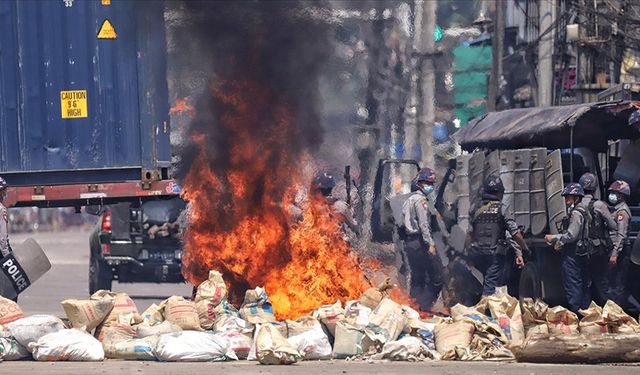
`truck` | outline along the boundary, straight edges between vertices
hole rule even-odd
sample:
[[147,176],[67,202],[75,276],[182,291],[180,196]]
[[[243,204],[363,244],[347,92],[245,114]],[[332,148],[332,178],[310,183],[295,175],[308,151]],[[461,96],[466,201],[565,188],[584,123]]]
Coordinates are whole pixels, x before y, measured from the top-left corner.
[[[632,186],[632,195],[629,203],[632,213],[631,231],[630,235],[634,250],[640,248],[640,243],[637,239],[640,226],[640,170],[637,166],[637,159],[640,154],[640,128],[628,124],[629,116],[640,107],[640,101],[614,101],[554,107],[516,109],[488,114],[473,121],[456,135],[457,141],[467,153],[458,158],[454,178],[447,182],[448,197],[457,205],[457,226],[462,226],[461,233],[467,233],[469,220],[467,208],[472,206],[484,177],[490,174],[499,174],[505,184],[505,195],[503,202],[513,209],[516,221],[522,228],[531,251],[527,264],[522,270],[514,270],[509,283],[511,294],[521,297],[541,298],[551,304],[565,304],[565,299],[560,274],[560,255],[544,242],[545,233],[558,233],[562,220],[566,215],[564,203],[560,193],[565,183],[576,182],[583,173],[592,172],[597,176],[599,187],[595,198],[605,197],[608,185],[614,180],[623,179]],[[636,288],[630,292],[636,299],[640,298],[640,289]],[[640,307],[633,304],[627,308],[634,312]],[[639,272],[637,263],[630,272]],[[456,182],[461,176],[463,181]]]
[[151,223],[149,228],[144,228],[145,210],[154,205],[171,207],[178,201],[181,188],[171,175],[172,157],[170,143],[169,97],[167,79],[167,55],[163,1],[32,1],[8,0],[0,2],[0,174],[10,185],[5,203],[9,207],[74,207],[78,213],[85,206],[88,212],[99,215],[98,227],[91,237],[90,290],[100,287],[110,288],[112,280],[183,282],[180,272],[181,243],[174,238],[150,238],[148,229],[161,223]]
[[[500,175],[505,185],[504,203],[510,206],[531,250],[524,269],[517,269],[513,264],[515,259],[509,259],[508,293],[521,298],[540,298],[553,305],[566,304],[561,278],[560,255],[543,240],[546,233],[558,233],[561,222],[566,215],[564,201],[560,193],[565,183],[576,181],[584,172],[592,172],[598,177],[599,189],[595,197],[605,197],[607,188],[614,179],[625,179],[632,187],[632,196],[629,203],[633,215],[630,236],[633,244],[631,272],[640,273],[640,168],[636,165],[640,154],[640,128],[628,125],[629,115],[640,108],[640,102],[625,100],[611,100],[605,102],[556,107],[513,109],[488,114],[473,120],[453,137],[465,152],[451,161],[432,201],[443,219],[446,233],[438,232],[440,225],[433,227],[436,247],[446,269],[446,282],[441,295],[444,304],[449,307],[458,302],[471,306],[478,301],[482,292],[482,273],[465,260],[466,237],[470,229],[470,209],[480,197],[483,179],[490,174]],[[381,159],[375,179],[371,219],[372,242],[377,243],[395,243],[396,254],[402,254],[402,245],[398,237],[398,225],[402,219],[401,209],[411,178],[420,167],[415,160]],[[406,259],[398,258],[397,265],[406,284],[407,272]],[[640,301],[640,287],[636,284],[630,292],[636,299]],[[389,182],[392,175],[400,176],[396,188]],[[634,314],[640,307],[632,304],[628,309]],[[621,95],[619,90],[608,95]]]

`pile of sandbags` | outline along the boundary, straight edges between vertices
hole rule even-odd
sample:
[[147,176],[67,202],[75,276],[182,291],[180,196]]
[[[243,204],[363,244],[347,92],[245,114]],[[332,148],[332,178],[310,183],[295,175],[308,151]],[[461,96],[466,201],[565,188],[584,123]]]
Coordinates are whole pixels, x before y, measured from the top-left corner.
[[170,297],[140,313],[134,302],[127,294],[100,290],[86,300],[63,300],[62,304],[69,324],[54,316],[46,315],[25,316],[16,303],[0,297],[0,359],[13,360],[32,358],[41,361],[100,361],[104,359],[178,361],[220,361],[246,359],[268,365],[279,364],[292,364],[302,360],[361,359],[403,361],[444,360],[512,360],[517,352],[532,353],[536,359],[545,338],[576,336],[575,342],[568,341],[568,345],[582,343],[585,338],[598,336],[601,342],[609,335],[616,336],[627,346],[631,347],[640,330],[639,323],[611,301],[601,308],[594,303],[580,312],[582,319],[562,306],[550,307],[543,302],[525,299],[521,303],[507,293],[506,288],[497,288],[493,295],[484,297],[474,306],[456,305],[450,309],[450,317],[433,317],[425,321],[417,311],[390,298],[388,280],[376,288],[370,288],[357,300],[325,305],[295,320],[278,321],[266,291],[260,287],[246,291],[244,302],[239,309],[227,300],[227,288],[221,273],[211,270],[208,280],[199,285],[193,301],[177,296]]

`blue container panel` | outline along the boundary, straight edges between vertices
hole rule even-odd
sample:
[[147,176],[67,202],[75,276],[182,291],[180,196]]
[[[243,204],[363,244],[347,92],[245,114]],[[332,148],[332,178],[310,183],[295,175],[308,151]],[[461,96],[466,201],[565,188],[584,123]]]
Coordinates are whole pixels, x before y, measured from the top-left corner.
[[[63,1],[0,1],[0,172],[18,172],[135,167],[152,168],[170,161],[168,118],[168,97],[164,72],[166,68],[164,43],[163,4],[158,1],[112,1],[110,6],[102,6],[100,0],[76,1],[68,8]],[[87,90],[88,118],[62,119],[60,91]],[[110,19],[119,37],[114,40],[97,39],[97,34],[104,19]]]

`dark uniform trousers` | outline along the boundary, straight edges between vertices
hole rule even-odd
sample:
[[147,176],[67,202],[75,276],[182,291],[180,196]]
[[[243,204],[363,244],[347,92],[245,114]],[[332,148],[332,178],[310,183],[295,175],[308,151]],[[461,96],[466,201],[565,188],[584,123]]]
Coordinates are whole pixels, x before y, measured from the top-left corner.
[[408,234],[404,240],[404,247],[408,260],[411,272],[411,286],[410,295],[414,297],[423,310],[429,310],[431,306],[437,297],[442,287],[442,280],[443,266],[441,261],[439,255],[432,256],[428,252],[428,246],[419,234]]
[[497,287],[505,285],[506,281],[506,266],[507,258],[505,254],[494,250],[493,252],[487,251],[481,254],[476,254],[469,257],[475,267],[484,275],[483,290],[483,296],[493,295]]
[[589,266],[589,257],[585,256],[577,256],[575,252],[575,245],[566,245],[562,253],[562,264],[561,262],[563,283],[570,310],[577,314],[579,309],[586,309],[589,305],[591,301],[591,295],[590,291],[591,285],[591,276]]
[[608,268],[609,257],[606,253],[601,251],[589,257],[588,262],[589,274],[591,278],[591,286],[590,290],[593,300],[600,306],[604,305],[609,297],[609,291]]
[[631,246],[627,244],[623,248],[623,250],[619,253],[616,265],[610,266],[609,279],[609,298],[615,302],[615,303],[624,308],[627,302],[629,289],[627,287],[630,283],[628,277],[628,272],[630,265],[630,254]]

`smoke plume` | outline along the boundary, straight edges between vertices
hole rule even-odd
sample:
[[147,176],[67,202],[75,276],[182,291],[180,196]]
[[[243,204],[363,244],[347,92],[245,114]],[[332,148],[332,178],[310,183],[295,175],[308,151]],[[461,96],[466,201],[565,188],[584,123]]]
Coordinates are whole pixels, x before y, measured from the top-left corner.
[[[237,158],[232,147],[239,137],[250,137],[256,147],[260,147],[273,134],[282,114],[275,109],[285,106],[293,121],[293,131],[283,135],[287,138],[280,153],[272,153],[268,161],[270,168],[282,167],[282,158],[295,159],[303,152],[315,150],[322,142],[323,134],[319,111],[318,79],[324,64],[331,52],[327,24],[294,16],[297,9],[302,9],[310,3],[289,1],[187,1],[179,4],[181,24],[175,29],[172,38],[178,52],[181,46],[189,47],[181,58],[191,70],[197,64],[199,75],[208,74],[203,92],[196,96],[195,115],[188,129],[188,134],[202,136],[207,147],[208,162],[217,175],[224,176]],[[235,89],[246,90],[246,98],[238,98],[256,107],[249,109],[254,115],[249,129],[242,129],[242,133],[223,123],[222,117],[235,113],[237,102],[225,100],[211,94],[211,90],[230,91]],[[178,172],[178,179],[185,176],[199,151],[198,144],[188,141],[181,153],[181,165]],[[266,93],[268,101],[251,102],[252,96]],[[265,175],[255,180],[270,178]],[[250,91],[261,90],[259,94]]]

